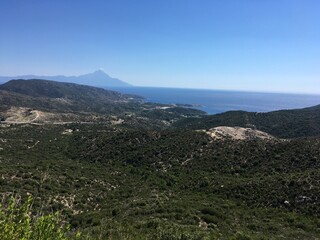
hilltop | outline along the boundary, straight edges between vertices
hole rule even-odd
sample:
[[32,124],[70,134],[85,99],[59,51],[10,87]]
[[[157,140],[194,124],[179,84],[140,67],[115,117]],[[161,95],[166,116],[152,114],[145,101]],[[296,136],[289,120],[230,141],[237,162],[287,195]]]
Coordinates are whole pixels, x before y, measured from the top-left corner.
[[267,133],[249,128],[233,127],[219,126],[221,127],[210,128],[212,129],[206,130],[208,131],[203,130],[203,132],[207,133],[211,138],[218,140],[224,140],[228,139],[237,140],[270,140],[274,139],[274,137]]

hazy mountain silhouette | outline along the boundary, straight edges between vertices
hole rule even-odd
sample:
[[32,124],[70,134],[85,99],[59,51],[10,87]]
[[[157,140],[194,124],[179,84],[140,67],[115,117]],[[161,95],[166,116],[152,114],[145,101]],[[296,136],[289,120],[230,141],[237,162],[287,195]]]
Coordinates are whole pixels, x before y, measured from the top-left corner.
[[12,76],[0,76],[0,83],[3,83],[13,79],[41,79],[52,80],[61,82],[65,82],[74,83],[92,86],[103,87],[127,87],[131,86],[131,85],[121,80],[114,78],[111,77],[103,71],[101,70],[97,70],[97,71],[90,73],[82,75],[76,76],[66,76],[62,75],[52,76],[40,76],[34,75]]

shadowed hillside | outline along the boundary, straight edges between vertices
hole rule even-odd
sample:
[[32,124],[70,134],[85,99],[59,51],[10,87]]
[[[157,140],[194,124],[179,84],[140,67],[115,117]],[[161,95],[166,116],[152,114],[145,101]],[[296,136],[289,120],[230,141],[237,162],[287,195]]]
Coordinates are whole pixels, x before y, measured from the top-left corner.
[[0,86],[0,101],[3,106],[11,106],[49,109],[57,111],[79,111],[104,113],[108,112],[113,113],[124,111],[133,107],[136,102],[141,100],[142,98],[135,96],[122,94],[117,92],[107,90],[88,86],[69,83],[63,83],[45,80],[12,80]]
[[[88,86],[71,83],[64,83],[46,80],[32,79],[34,80],[12,80],[4,84],[0,85],[0,90],[4,90],[18,93],[34,97],[62,98],[79,99],[91,100],[95,99],[95,101],[116,100],[122,100],[134,97],[133,96],[122,94],[114,91]],[[140,97],[135,96],[136,100]]]

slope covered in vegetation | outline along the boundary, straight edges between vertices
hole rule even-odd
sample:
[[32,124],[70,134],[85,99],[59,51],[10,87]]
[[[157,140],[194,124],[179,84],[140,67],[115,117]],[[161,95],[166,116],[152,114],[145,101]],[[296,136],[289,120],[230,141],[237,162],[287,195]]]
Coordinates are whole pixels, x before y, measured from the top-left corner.
[[94,87],[69,83],[64,83],[45,80],[13,80],[1,85],[0,86],[0,120],[4,121],[12,116],[7,111],[11,112],[15,109],[23,107],[26,113],[35,110],[40,111],[47,115],[51,115],[50,117],[38,118],[36,122],[59,122],[63,121],[94,122],[110,122],[110,116],[116,116],[124,120],[127,126],[140,127],[152,127],[161,128],[166,127],[173,122],[185,117],[202,115],[205,113],[199,110],[179,107],[172,105],[168,105],[144,102],[140,96],[122,94],[117,92]]
[[142,99],[137,96],[126,95],[116,92],[98,88],[70,83],[64,83],[45,80],[12,80],[4,84],[0,85],[1,95],[10,95],[5,98],[1,98],[3,105],[48,109],[52,109],[56,111],[75,111],[98,112],[117,112],[124,111],[133,107],[134,103],[134,100],[138,101]]
[[264,239],[278,238],[301,239],[315,239],[319,237],[319,216],[320,174],[319,170],[320,142],[318,138],[310,138],[285,141],[280,140],[238,141],[215,141],[206,134],[194,131],[174,130],[157,131],[153,130],[144,131],[104,125],[90,125],[73,124],[69,125],[21,125],[3,126],[0,131],[1,164],[0,173],[0,190],[2,194],[13,192],[18,193],[25,199],[30,192],[35,196],[34,206],[48,212],[60,210],[74,229],[80,230],[94,237],[104,239],[111,236],[115,239],[139,239],[143,238],[168,239],[241,239],[245,238]]
[[230,111],[222,114],[210,115],[193,118],[183,119],[174,124],[177,127],[192,129],[207,129],[220,126],[245,127],[249,127],[257,129],[282,138],[291,138],[311,136],[320,136],[320,105],[302,109],[276,111],[272,112],[262,113],[239,111]]
[[[80,230],[83,238],[92,239],[285,239],[318,239],[320,235],[320,137],[320,106],[305,109],[279,111],[267,113],[231,112],[215,115],[206,115],[201,111],[177,106],[143,102],[140,98],[85,86],[38,80],[30,81],[12,81],[0,87],[0,192],[2,199],[13,195],[27,201],[29,195],[35,196],[32,205],[35,212],[40,212],[57,224],[50,213],[60,211],[64,226],[70,224],[71,230],[62,236],[72,236]],[[30,213],[29,223],[36,214]],[[239,127],[247,127],[258,130],[245,129]]]

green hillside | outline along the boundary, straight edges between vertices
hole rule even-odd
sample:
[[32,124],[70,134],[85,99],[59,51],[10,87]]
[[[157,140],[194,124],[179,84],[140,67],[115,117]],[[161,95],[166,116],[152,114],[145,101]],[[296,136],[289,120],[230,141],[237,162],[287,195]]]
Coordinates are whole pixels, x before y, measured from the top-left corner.
[[[2,127],[0,131],[1,165],[0,193],[25,195],[30,192],[35,197],[34,206],[48,212],[60,210],[74,230],[80,230],[96,239],[101,235],[103,240],[111,236],[115,239],[252,239],[315,239],[320,237],[319,222],[320,207],[318,197],[320,193],[319,178],[320,141],[316,138],[281,141],[212,141],[206,134],[193,131],[172,130],[160,131],[140,131],[102,125],[17,125]],[[65,129],[72,129],[66,133]]]
[[105,113],[107,112],[116,113],[127,110],[134,107],[135,101],[141,100],[141,98],[137,96],[126,95],[116,92],[88,86],[69,83],[63,83],[45,80],[12,80],[4,84],[0,85],[0,100],[3,105],[47,109],[58,111],[80,111]]
[[198,118],[193,118],[183,119],[174,124],[177,127],[192,129],[207,129],[219,126],[235,126],[255,128],[281,138],[292,138],[310,136],[320,136],[320,105],[302,109],[276,111],[272,112],[262,113],[239,111],[232,111],[220,114],[203,116]]
[[[24,228],[42,220],[41,216],[47,216],[49,221],[65,231],[63,236],[74,237],[79,230],[83,239],[160,239],[164,240],[211,239],[320,239],[320,140],[319,135],[320,107],[262,113],[254,113],[238,111],[214,115],[206,115],[198,110],[170,105],[143,102],[141,98],[101,89],[80,85],[39,80],[12,81],[0,86],[0,204],[0,222],[16,222],[20,230],[29,234],[33,231],[23,231],[19,218],[14,219],[4,216],[21,216]],[[215,139],[201,129],[208,129],[216,126],[235,126],[255,128],[269,133],[279,138],[260,139],[255,137],[235,140],[230,137]],[[24,210],[26,204],[14,211],[10,210],[10,197],[28,202],[33,195],[32,210]],[[56,210],[61,214],[59,220],[54,218]],[[20,210],[28,215],[26,219],[20,214]],[[27,229],[42,229],[34,225]],[[1,209],[9,209],[4,213]]]
[[[121,116],[122,119],[127,119],[126,123],[135,127],[141,126],[142,127],[152,126],[159,127],[166,127],[169,123],[185,117],[203,115],[205,112],[198,110],[173,106],[169,105],[153,103],[145,103],[141,97],[133,95],[122,94],[118,92],[78,84],[57,82],[45,80],[12,80],[4,84],[0,85],[0,117],[5,115],[4,112],[12,107],[23,107],[48,112],[77,114],[82,121],[86,121],[89,118],[104,119],[108,116],[113,115]],[[88,117],[82,117],[83,114],[91,115]],[[166,121],[165,123],[160,121]]]

